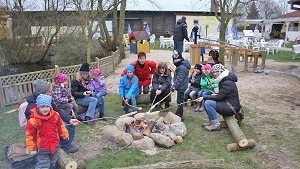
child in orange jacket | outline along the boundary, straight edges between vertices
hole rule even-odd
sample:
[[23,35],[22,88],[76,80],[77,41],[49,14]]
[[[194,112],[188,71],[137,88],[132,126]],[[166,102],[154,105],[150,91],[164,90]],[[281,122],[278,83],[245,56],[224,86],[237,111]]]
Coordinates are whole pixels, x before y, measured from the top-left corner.
[[53,110],[51,106],[52,98],[50,95],[40,94],[36,100],[36,104],[30,108],[31,116],[27,123],[26,128],[26,143],[27,149],[29,154],[37,154],[37,161],[36,168],[56,168],[56,163],[58,159],[58,153],[57,151],[60,147],[60,137],[66,140],[69,136],[68,131],[58,113]]

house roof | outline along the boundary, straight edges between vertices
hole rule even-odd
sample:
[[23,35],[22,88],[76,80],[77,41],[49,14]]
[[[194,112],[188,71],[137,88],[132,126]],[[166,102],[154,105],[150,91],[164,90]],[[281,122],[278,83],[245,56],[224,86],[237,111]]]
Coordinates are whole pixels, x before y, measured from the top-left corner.
[[300,11],[296,11],[282,15],[276,17],[275,19],[282,18],[298,17],[300,17]]
[[145,40],[149,40],[150,38],[147,33],[146,31],[133,31],[135,32],[131,32],[129,39],[132,40],[130,39],[135,39],[136,41]]

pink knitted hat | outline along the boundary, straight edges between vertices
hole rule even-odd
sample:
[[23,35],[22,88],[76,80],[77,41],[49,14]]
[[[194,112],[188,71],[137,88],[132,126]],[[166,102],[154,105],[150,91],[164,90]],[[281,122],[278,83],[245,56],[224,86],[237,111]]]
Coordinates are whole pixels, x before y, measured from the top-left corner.
[[210,64],[207,64],[204,66],[204,70],[211,70],[212,68]]
[[102,72],[101,69],[96,68],[96,69],[93,70],[92,75],[95,76],[102,76]]
[[63,83],[64,82],[69,80],[67,79],[69,79],[67,75],[62,73],[58,73],[55,77],[56,84],[57,83]]

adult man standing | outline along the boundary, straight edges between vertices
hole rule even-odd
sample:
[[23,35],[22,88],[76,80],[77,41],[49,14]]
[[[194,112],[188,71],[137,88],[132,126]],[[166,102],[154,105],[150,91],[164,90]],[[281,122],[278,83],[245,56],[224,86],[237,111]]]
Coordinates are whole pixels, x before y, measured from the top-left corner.
[[[79,123],[80,122],[76,119],[72,119],[72,116],[64,112],[60,109],[58,109],[56,105],[52,103],[52,108],[59,113],[60,116],[63,121],[66,125],[66,127],[69,133],[69,138],[67,139],[61,139],[60,142],[61,148],[67,153],[72,153],[76,152],[80,149],[80,145],[71,145],[75,137],[75,133],[76,127]],[[30,107],[34,105],[36,102],[36,98],[41,94],[52,95],[53,93],[53,89],[51,83],[45,81],[40,79],[37,79],[32,83],[35,90],[34,94],[30,96],[25,100],[29,103],[28,104],[27,108],[26,106],[25,115],[28,121],[30,117]]]
[[175,26],[173,38],[174,42],[174,50],[177,50],[178,52],[178,53],[182,54],[183,50],[183,41],[185,38],[188,42],[189,40],[187,30],[186,18],[184,15],[181,19],[177,20],[177,22]]

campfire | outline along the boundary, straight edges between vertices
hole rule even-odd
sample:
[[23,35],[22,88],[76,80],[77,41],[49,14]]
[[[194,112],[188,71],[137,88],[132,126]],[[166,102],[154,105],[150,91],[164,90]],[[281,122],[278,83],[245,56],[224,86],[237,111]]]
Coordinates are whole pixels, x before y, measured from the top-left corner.
[[155,148],[155,145],[167,148],[172,146],[176,144],[182,143],[183,139],[182,139],[187,133],[186,128],[180,117],[171,112],[167,113],[164,117],[159,116],[159,111],[156,112],[148,113],[138,113],[132,117],[123,117],[116,120],[116,125],[109,125],[104,127],[103,132],[102,138],[114,143],[118,146],[129,146],[133,148],[146,149],[151,149]]

